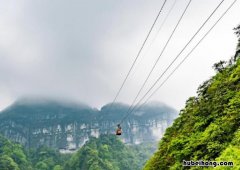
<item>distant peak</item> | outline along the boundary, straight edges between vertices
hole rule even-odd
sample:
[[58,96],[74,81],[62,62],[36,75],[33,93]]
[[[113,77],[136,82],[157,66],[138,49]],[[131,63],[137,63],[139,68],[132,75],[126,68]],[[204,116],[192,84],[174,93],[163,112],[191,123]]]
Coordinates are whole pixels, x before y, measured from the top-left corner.
[[109,103],[101,107],[101,111],[102,110],[110,109],[111,105],[113,107],[111,109],[121,108],[125,108],[129,107],[129,105],[119,102],[115,103]]
[[40,97],[22,97],[18,99],[12,104],[15,105],[22,105],[26,106],[31,105],[59,105],[71,107],[76,107],[87,108],[91,108],[91,107],[85,104],[79,102],[73,101],[69,101],[61,99],[56,99]]

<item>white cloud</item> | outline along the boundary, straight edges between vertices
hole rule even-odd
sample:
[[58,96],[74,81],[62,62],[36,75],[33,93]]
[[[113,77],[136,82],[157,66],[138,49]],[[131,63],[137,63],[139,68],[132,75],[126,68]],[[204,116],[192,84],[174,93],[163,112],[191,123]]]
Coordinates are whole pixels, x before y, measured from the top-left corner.
[[[0,0],[0,88],[1,97],[0,107],[2,108],[19,97],[29,95],[58,98],[63,98],[80,101],[98,107],[112,100],[139,49],[156,14],[162,3],[156,0],[150,2],[142,0],[138,1],[72,1],[21,0],[7,1]],[[212,64],[221,59],[228,59],[234,52],[236,41],[232,28],[239,23],[239,1],[236,5],[196,51],[193,55],[153,99],[163,101],[180,109],[189,95],[194,95],[199,84],[214,74],[211,68]],[[194,1],[166,51],[162,57],[153,75],[148,83],[148,87],[179,51],[203,21],[220,1],[205,1],[203,2]],[[121,101],[130,103],[159,53],[164,43],[168,37],[182,10],[187,1],[178,1],[172,14],[147,55],[141,57],[119,99]],[[157,25],[163,20],[162,16]],[[163,15],[167,14],[165,9]],[[156,34],[157,29],[153,29]]]

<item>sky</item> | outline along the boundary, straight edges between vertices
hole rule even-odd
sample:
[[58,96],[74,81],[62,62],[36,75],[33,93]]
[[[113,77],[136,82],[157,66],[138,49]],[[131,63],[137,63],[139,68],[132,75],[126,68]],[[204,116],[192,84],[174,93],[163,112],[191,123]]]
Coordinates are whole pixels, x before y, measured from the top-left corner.
[[[113,100],[148,32],[164,0],[123,0],[119,1],[109,0],[96,1],[74,0],[33,0],[0,0],[0,110],[4,109],[18,99],[25,97],[38,97],[80,102],[99,108]],[[234,6],[180,68],[153,97],[152,100],[163,102],[179,110],[183,108],[186,101],[190,96],[194,96],[199,85],[216,73],[212,68],[213,64],[221,60],[227,60],[234,55],[237,39],[233,30],[240,22],[240,4],[238,0]],[[160,53],[185,7],[189,0],[178,0],[163,26],[163,21],[175,0],[168,0],[138,61],[117,100],[117,101],[130,104]],[[161,57],[157,66],[144,89],[142,96],[180,51],[218,4],[220,0],[193,0],[169,44]],[[225,0],[221,7],[206,26],[180,58],[178,63],[218,18],[233,0]]]

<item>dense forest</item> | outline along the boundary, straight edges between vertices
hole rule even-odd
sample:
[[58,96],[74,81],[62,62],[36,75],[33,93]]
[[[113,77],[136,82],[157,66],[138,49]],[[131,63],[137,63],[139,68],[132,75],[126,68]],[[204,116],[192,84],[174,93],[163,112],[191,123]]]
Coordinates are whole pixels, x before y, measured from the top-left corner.
[[156,149],[156,143],[146,143],[138,145],[128,145],[124,144],[121,140],[114,135],[102,135],[98,138],[92,137],[83,147],[73,154],[61,154],[56,150],[49,148],[43,146],[36,149],[25,149],[19,144],[14,143],[5,138],[0,135],[0,170],[85,170],[132,170],[136,169],[137,170],[142,168],[147,160],[153,153]]
[[[239,41],[236,53],[236,55],[228,62],[221,61],[213,66],[217,73],[211,78],[199,87],[197,93],[198,93],[197,97],[191,97],[187,100],[185,108],[181,110],[179,118],[175,120],[173,125],[167,129],[164,136],[160,142],[158,151],[154,155],[147,163],[144,170],[178,169],[185,169],[183,168],[191,169],[189,167],[183,167],[183,160],[189,161],[191,160],[196,161],[200,160],[213,161],[232,161],[234,165],[233,169],[240,169],[240,60],[239,53],[240,39]],[[239,38],[240,35],[240,25],[235,30]],[[231,169],[232,167],[221,167],[219,166],[215,169]],[[203,169],[198,167],[192,167],[192,169]]]
[[31,166],[30,163],[27,158],[26,154],[20,144],[14,144],[8,140],[1,136],[0,137],[0,169],[9,170],[29,169],[30,169]]
[[19,144],[14,143],[5,138],[1,136],[0,137],[0,169],[3,170],[61,170],[63,166],[65,161],[68,160],[68,155],[64,155],[59,153],[58,151],[45,147],[41,147],[37,149],[33,149],[27,150],[25,149]]
[[98,138],[92,138],[75,154],[71,158],[66,164],[64,169],[69,170],[85,170],[83,169],[92,170],[134,170],[141,169],[143,165],[150,156],[155,150],[155,145],[151,144],[145,145],[144,144],[136,146],[127,146],[120,141],[115,135],[102,135]]

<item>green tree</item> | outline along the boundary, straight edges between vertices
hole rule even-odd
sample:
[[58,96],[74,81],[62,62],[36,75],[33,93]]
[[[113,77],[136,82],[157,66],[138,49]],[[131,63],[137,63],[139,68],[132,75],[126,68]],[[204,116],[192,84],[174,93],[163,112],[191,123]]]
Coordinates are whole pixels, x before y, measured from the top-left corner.
[[0,156],[0,169],[3,170],[20,170],[17,164],[18,163],[15,163],[13,159],[10,157],[6,155],[2,155],[4,156]]
[[47,164],[41,161],[37,163],[35,167],[37,170],[48,170],[49,168]]
[[238,37],[240,37],[240,23],[235,29],[234,27],[235,32]]
[[63,170],[62,166],[58,165],[55,165],[53,169],[54,170]]
[[22,146],[18,144],[16,144],[12,142],[0,135],[0,153],[1,161],[2,161],[0,165],[4,163],[4,166],[8,162],[9,162],[9,166],[14,167],[21,170],[30,169],[31,169],[31,165],[25,154],[25,152]]
[[213,67],[214,69],[215,70],[219,72],[222,72],[224,69],[224,64],[226,64],[226,62],[224,61],[220,61],[217,63],[215,63]]
[[[141,169],[144,163],[149,157],[153,152],[152,146],[143,146],[130,147],[125,145],[114,135],[100,135],[100,138],[91,138],[77,153],[72,156],[70,160],[65,163],[64,169],[71,170],[80,170],[84,169],[95,170],[130,170]],[[151,151],[148,150],[152,149]]]
[[[184,109],[181,110],[180,115],[174,122],[172,126],[168,128],[159,144],[159,148],[152,157],[145,165],[144,169],[147,170],[172,169],[185,169],[182,165],[182,160],[188,160],[233,161],[234,163],[234,169],[240,169],[239,165],[240,145],[240,132],[239,130],[240,124],[240,58],[239,58],[231,64],[226,64],[225,62],[221,61],[213,66],[217,72],[210,80],[206,81],[198,88],[198,92],[196,97],[190,97],[187,101]],[[185,168],[186,169],[200,169],[196,167]],[[237,34],[239,35],[239,27],[235,30],[238,30]],[[224,169],[223,167],[219,167],[216,169]]]

